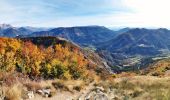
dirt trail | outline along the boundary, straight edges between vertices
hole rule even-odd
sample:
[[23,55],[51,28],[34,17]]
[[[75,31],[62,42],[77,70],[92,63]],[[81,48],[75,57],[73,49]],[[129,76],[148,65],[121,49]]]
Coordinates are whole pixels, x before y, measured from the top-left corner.
[[45,98],[38,95],[35,96],[35,98],[29,100],[74,100],[72,99],[77,100],[77,99],[81,100],[85,100],[86,97],[88,93],[92,92],[90,91],[94,89],[94,82],[92,83],[90,83],[89,86],[85,87],[85,89],[84,89],[79,92],[71,93],[72,92],[61,91],[63,92],[57,91],[56,95],[50,98]]

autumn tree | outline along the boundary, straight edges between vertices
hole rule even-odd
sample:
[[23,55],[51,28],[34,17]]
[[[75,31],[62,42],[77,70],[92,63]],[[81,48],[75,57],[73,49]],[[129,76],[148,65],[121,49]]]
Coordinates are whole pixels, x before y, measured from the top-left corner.
[[31,77],[39,77],[50,78],[69,79],[77,79],[86,77],[86,76],[88,72],[87,67],[89,63],[90,62],[86,59],[85,59],[83,54],[78,49],[70,47],[70,45],[55,44],[48,47],[38,46],[34,44],[30,41],[23,41],[16,39],[0,38],[0,67],[1,71],[6,71],[11,72],[16,71],[30,76]]

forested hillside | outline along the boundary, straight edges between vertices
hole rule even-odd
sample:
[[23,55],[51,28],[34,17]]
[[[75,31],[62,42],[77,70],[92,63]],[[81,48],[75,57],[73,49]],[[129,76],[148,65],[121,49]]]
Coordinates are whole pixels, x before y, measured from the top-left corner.
[[0,38],[0,69],[1,71],[10,72],[16,72],[14,71],[20,72],[31,77],[55,78],[64,79],[75,79],[88,77],[89,72],[90,68],[94,70],[96,66],[97,65],[90,64],[90,62],[84,56],[80,51],[79,48],[68,43],[64,42],[57,43],[53,42],[55,44],[49,45],[37,45],[28,40],[13,39],[7,38]]

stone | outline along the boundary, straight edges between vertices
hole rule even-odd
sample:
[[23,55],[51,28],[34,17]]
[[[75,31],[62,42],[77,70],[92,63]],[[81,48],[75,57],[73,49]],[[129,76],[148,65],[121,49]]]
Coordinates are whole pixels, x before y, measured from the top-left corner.
[[37,93],[43,96],[44,97],[50,97],[51,93],[51,89],[39,89],[41,90],[37,90]]
[[34,97],[34,92],[32,91],[28,91],[28,95],[27,93],[29,99],[35,98]]

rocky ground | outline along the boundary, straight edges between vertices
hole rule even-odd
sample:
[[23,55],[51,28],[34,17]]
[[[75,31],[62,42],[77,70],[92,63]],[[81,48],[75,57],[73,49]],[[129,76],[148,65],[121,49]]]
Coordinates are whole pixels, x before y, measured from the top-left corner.
[[55,95],[53,97],[47,98],[37,95],[29,100],[169,100],[170,98],[170,94],[169,96],[170,90],[169,92],[170,88],[169,85],[170,77],[162,77],[142,76],[131,76],[129,77],[123,77],[114,79],[114,83],[109,83],[111,85],[109,85],[108,86],[108,82],[105,81],[98,84],[94,83],[94,82],[90,84],[83,89],[79,92],[57,91]]

